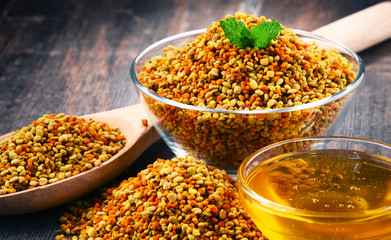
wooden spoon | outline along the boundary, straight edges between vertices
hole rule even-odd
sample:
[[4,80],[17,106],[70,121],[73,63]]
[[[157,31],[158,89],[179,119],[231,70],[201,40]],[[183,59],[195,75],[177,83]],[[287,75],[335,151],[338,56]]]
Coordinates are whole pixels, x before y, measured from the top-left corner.
[[[90,170],[60,181],[37,188],[0,196],[0,214],[20,214],[34,212],[53,207],[75,199],[82,196],[103,184],[117,175],[134,162],[141,153],[145,150],[153,143],[159,139],[157,132],[151,126],[145,127],[141,125],[141,119],[147,118],[145,113],[140,104],[129,107],[83,116],[85,118],[91,118],[95,120],[106,122],[114,126],[118,126],[127,138],[127,143],[125,147],[112,158],[101,165]],[[391,19],[388,15],[391,11],[391,2],[385,2],[373,6],[369,8],[356,13],[314,31],[314,33],[340,41],[355,51],[360,51],[374,45],[391,37]],[[13,134],[9,133],[0,137],[1,140]]]
[[[43,186],[14,193],[0,196],[0,214],[6,215],[17,214],[22,214],[39,211],[63,204],[72,200],[76,199],[97,188],[121,173],[129,166],[151,145],[159,139],[159,135],[153,127],[151,122],[148,120],[148,127],[142,126],[141,119],[149,119],[141,106],[141,103],[124,108],[82,116],[82,118],[105,122],[112,126],[117,126],[125,136],[127,140],[126,146],[115,155],[100,166],[60,181]],[[0,141],[13,134],[13,132],[0,137]]]
[[359,52],[386,40],[391,37],[391,19],[390,15],[391,11],[391,4],[390,0],[385,2],[379,3],[331,23],[324,26],[313,31],[312,32],[319,35],[335,40],[344,44],[354,51]]

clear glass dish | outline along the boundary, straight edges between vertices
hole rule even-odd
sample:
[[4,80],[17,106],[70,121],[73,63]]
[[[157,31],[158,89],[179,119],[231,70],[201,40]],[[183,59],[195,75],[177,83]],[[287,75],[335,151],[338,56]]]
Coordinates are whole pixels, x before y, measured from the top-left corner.
[[310,43],[315,41],[320,48],[324,48],[328,50],[335,49],[352,63],[356,78],[350,85],[343,90],[329,97],[310,103],[291,107],[268,110],[236,111],[205,108],[179,103],[160,96],[146,88],[138,79],[138,75],[142,70],[142,66],[153,57],[162,55],[162,49],[168,45],[180,46],[195,38],[200,34],[205,32],[205,28],[172,36],[157,42],[148,47],[139,54],[132,63],[130,71],[131,79],[142,95],[141,100],[155,127],[165,142],[177,156],[182,156],[187,153],[204,160],[208,164],[225,170],[231,174],[235,174],[240,164],[248,155],[261,148],[270,144],[284,140],[300,137],[321,136],[327,131],[328,134],[332,133],[339,119],[343,119],[346,113],[348,103],[352,94],[362,82],[364,77],[364,65],[360,57],[347,47],[339,43],[304,31],[294,30],[299,37]]
[[270,239],[287,240],[322,239],[333,240],[347,239],[372,240],[391,240],[391,146],[380,142],[365,139],[344,137],[318,137],[293,139],[273,144],[257,151],[247,158],[239,168],[237,176],[240,199],[246,211],[264,235]]

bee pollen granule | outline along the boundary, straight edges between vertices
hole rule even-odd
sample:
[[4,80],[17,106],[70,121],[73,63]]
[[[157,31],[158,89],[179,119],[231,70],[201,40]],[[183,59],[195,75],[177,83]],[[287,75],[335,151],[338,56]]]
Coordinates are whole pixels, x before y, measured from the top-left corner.
[[19,191],[31,189],[53,183],[67,178],[101,165],[101,164],[109,159],[124,147],[126,143],[126,137],[115,127],[111,127],[106,123],[90,120],[60,113],[61,114],[46,114],[35,121],[31,124],[18,130],[13,134],[0,142],[0,195],[9,194]]
[[91,208],[73,208],[71,212],[65,213],[60,219],[62,230],[58,231],[57,239],[62,239],[65,234],[72,235],[77,234],[79,239],[227,239],[263,239],[262,234],[241,206],[235,181],[226,172],[207,165],[203,161],[199,161],[188,154],[185,158],[175,158],[171,160],[158,159],[135,177],[122,181],[118,187],[107,190],[105,200],[95,203]]

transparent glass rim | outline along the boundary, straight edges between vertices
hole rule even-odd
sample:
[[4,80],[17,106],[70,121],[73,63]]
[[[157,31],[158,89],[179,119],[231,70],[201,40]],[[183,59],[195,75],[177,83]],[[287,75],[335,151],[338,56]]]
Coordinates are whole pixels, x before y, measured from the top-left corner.
[[136,67],[141,58],[149,52],[159,46],[167,46],[167,43],[171,41],[180,39],[205,33],[206,29],[199,29],[178,34],[168,37],[156,42],[145,49],[140,53],[137,56],[131,64],[130,73],[132,81],[139,90],[140,91],[147,96],[153,99],[168,105],[184,109],[197,111],[223,113],[228,114],[232,113],[237,114],[258,114],[281,113],[301,110],[315,108],[335,101],[353,92],[360,84],[363,81],[365,69],[363,61],[356,53],[346,46],[341,43],[306,31],[293,29],[294,33],[304,36],[313,38],[314,40],[326,42],[335,46],[343,49],[353,57],[358,64],[358,71],[355,79],[351,84],[341,91],[326,98],[318,100],[313,102],[295,106],[275,109],[255,110],[229,110],[208,108],[195,106],[174,101],[160,96],[147,88],[139,80],[136,71]]
[[318,137],[314,137],[298,138],[282,141],[277,143],[271,144],[255,152],[246,158],[239,167],[237,174],[237,182],[240,188],[248,195],[255,200],[260,204],[266,208],[275,210],[280,212],[291,213],[297,216],[311,217],[316,218],[359,218],[364,219],[373,216],[381,216],[385,214],[391,214],[391,206],[382,207],[365,211],[347,213],[343,212],[338,213],[338,212],[329,213],[299,209],[279,204],[262,197],[250,189],[250,188],[246,182],[245,175],[246,167],[252,160],[266,151],[273,148],[283,145],[296,142],[312,141],[316,141],[337,140],[343,140],[367,143],[369,143],[386,148],[391,149],[391,145],[384,143],[379,141],[361,138],[354,137],[340,136],[320,136]]

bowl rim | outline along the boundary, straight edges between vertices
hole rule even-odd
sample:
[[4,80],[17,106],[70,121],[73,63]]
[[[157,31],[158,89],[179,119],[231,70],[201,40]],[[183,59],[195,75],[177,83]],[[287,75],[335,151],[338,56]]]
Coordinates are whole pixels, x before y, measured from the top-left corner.
[[312,37],[314,41],[323,41],[343,49],[354,58],[358,65],[358,72],[356,73],[356,77],[352,83],[342,90],[328,97],[312,102],[300,105],[275,109],[251,110],[228,110],[194,106],[195,105],[186,104],[174,101],[160,96],[146,87],[139,81],[136,71],[136,67],[141,58],[150,51],[158,47],[162,46],[164,47],[168,45],[167,43],[171,41],[180,39],[205,33],[206,28],[180,33],[160,40],[150,45],[137,55],[131,64],[130,71],[131,80],[138,89],[140,91],[149,97],[153,99],[168,105],[184,109],[205,112],[212,112],[230,114],[230,113],[239,114],[260,114],[281,113],[315,108],[335,101],[351,93],[360,85],[364,78],[365,70],[364,63],[358,54],[345,45],[334,40],[302,30],[292,29],[295,33],[304,37]]
[[237,173],[237,183],[239,188],[265,208],[272,209],[278,212],[293,213],[295,216],[321,218],[358,218],[368,220],[372,217],[380,217],[391,213],[391,205],[364,211],[350,212],[327,212],[313,211],[295,208],[283,205],[262,197],[253,191],[247,184],[244,176],[245,166],[249,164],[255,157],[272,148],[289,143],[297,142],[321,140],[332,140],[340,139],[357,142],[358,141],[373,144],[391,149],[391,145],[386,143],[374,140],[356,137],[342,136],[320,136],[316,137],[311,137],[297,138],[286,140],[272,144],[260,149],[253,153],[244,160],[239,167]]

